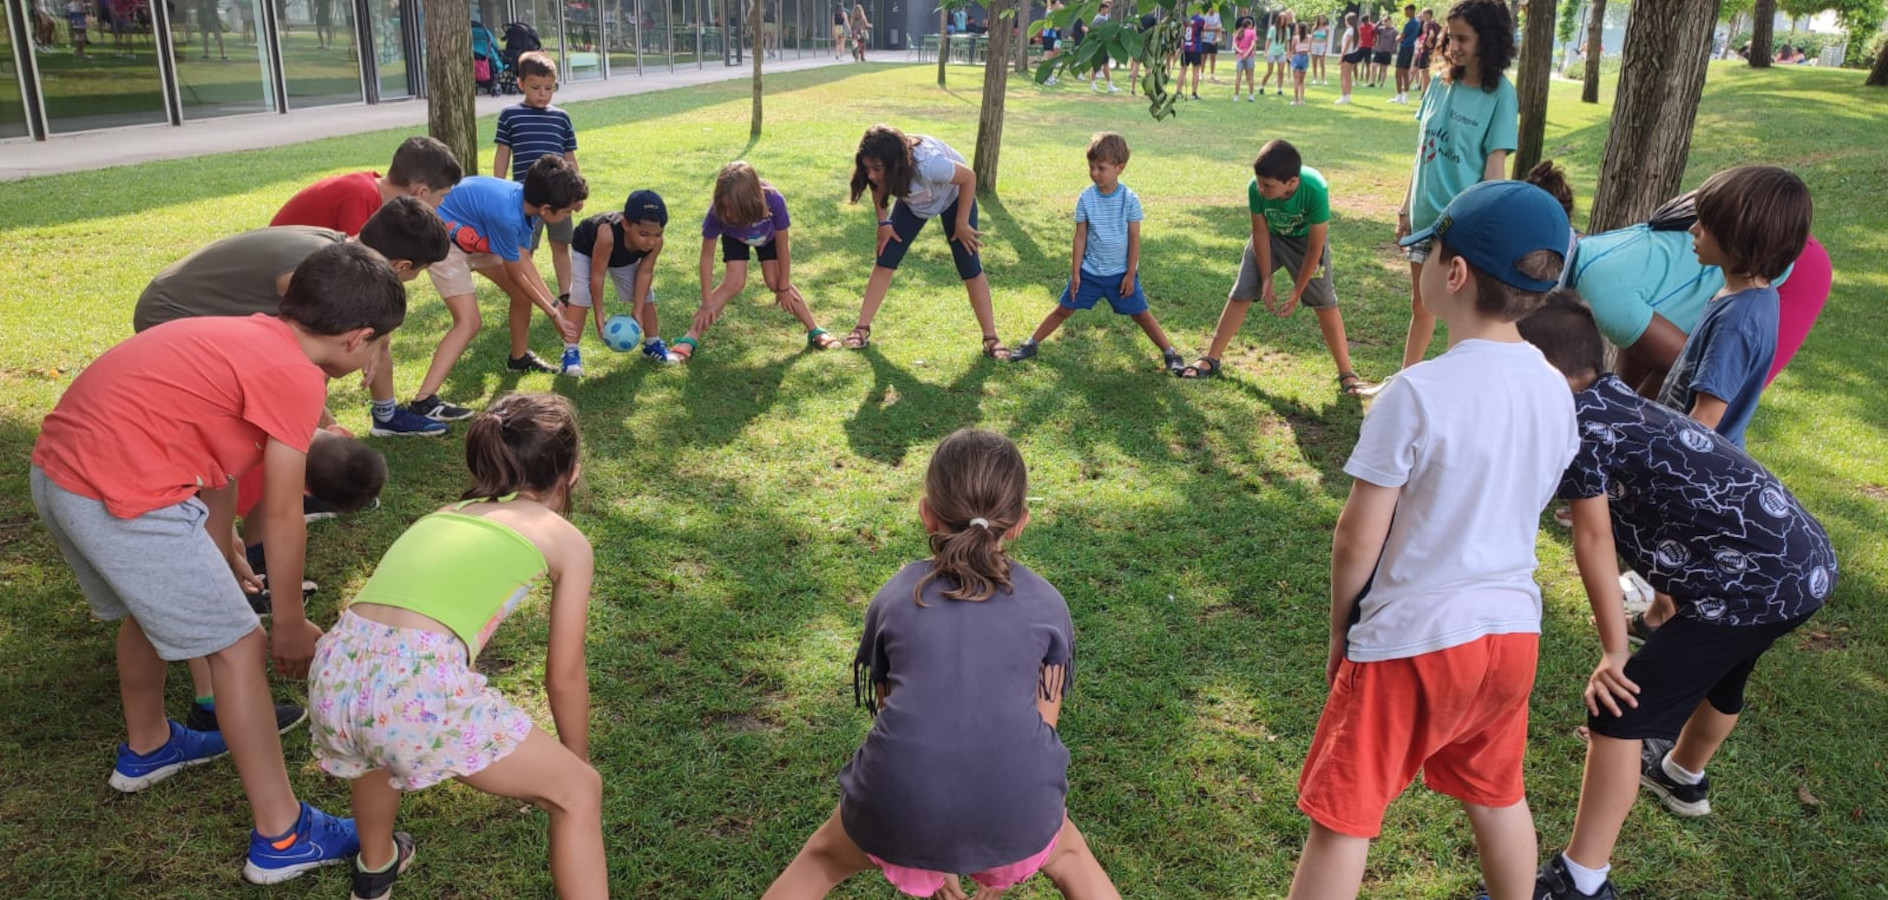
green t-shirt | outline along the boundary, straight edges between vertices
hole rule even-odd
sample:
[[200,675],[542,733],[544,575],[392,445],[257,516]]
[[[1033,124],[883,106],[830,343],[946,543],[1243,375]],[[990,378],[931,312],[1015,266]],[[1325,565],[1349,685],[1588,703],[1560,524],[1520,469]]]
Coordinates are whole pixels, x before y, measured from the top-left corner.
[[1252,215],[1264,215],[1270,232],[1291,237],[1306,237],[1312,226],[1329,223],[1331,217],[1327,182],[1318,171],[1310,167],[1301,167],[1299,188],[1291,196],[1278,200],[1268,200],[1261,195],[1255,178],[1248,185],[1248,204]]
[[1409,197],[1411,227],[1419,231],[1432,225],[1449,202],[1463,190],[1481,181],[1487,157],[1497,151],[1514,151],[1518,142],[1518,107],[1513,84],[1503,76],[1494,91],[1445,83],[1441,83],[1424,92],[1419,110],[1419,153]]
[[258,228],[211,243],[162,270],[142,292],[134,308],[133,331],[141,331],[175,319],[203,316],[246,316],[259,313],[274,316],[279,310],[278,277],[297,268],[303,260],[322,248],[349,240],[344,232],[301,225]]

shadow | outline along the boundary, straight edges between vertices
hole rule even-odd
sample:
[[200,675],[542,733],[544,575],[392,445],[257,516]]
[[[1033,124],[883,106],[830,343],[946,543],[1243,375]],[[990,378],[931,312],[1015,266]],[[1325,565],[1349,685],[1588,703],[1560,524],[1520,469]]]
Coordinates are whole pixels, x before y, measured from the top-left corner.
[[859,352],[870,362],[874,382],[854,415],[843,425],[851,451],[859,456],[893,467],[900,467],[913,444],[933,442],[960,428],[979,424],[985,383],[1003,362],[988,360],[976,363],[949,385],[939,386],[928,383],[888,359],[873,345]]

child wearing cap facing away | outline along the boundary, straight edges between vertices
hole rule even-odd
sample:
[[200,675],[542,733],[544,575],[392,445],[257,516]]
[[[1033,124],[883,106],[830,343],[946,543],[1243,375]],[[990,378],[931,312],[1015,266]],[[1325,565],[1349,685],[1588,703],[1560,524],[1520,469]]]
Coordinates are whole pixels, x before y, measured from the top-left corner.
[[[666,363],[674,361],[660,338],[652,275],[663,247],[668,214],[663,197],[651,190],[636,190],[628,196],[623,209],[589,217],[574,229],[572,291],[562,313],[566,321],[575,325],[580,340],[582,321],[593,308],[595,329],[601,340],[606,319],[602,299],[605,279],[614,284],[618,301],[630,300],[634,317],[646,336],[642,352],[653,362]],[[567,343],[561,366],[563,373],[578,377],[584,373],[577,339]]]
[[1086,152],[1092,185],[1084,190],[1076,202],[1074,239],[1069,280],[1056,308],[1044,319],[1033,334],[1010,353],[1012,362],[1036,357],[1041,343],[1078,310],[1090,309],[1104,297],[1115,312],[1132,318],[1160,350],[1167,370],[1177,373],[1185,363],[1150,310],[1138,279],[1142,206],[1138,195],[1119,180],[1131,154],[1124,138],[1118,133],[1104,132],[1094,135]]
[[[1598,626],[1602,656],[1585,689],[1589,744],[1578,813],[1567,848],[1539,870],[1533,897],[1549,900],[1610,900],[1617,895],[1607,877],[1614,845],[1641,785],[1678,815],[1698,816],[1710,813],[1705,766],[1730,733],[1745,705],[1744,688],[1757,661],[1776,641],[1805,623],[1836,587],[1837,563],[1826,532],[1776,478],[1724,436],[1668,407],[1644,399],[1604,367],[1604,345],[1591,312],[1571,291],[1557,290],[1544,308],[1520,322],[1520,332],[1560,370],[1574,393],[1582,444],[1558,491],[1572,505],[1575,558]],[[1678,612],[1631,655],[1618,580],[1621,558],[1677,603]]]
[[1409,238],[1434,241],[1436,257],[1423,270],[1425,300],[1448,327],[1450,349],[1439,357],[1404,370],[1387,384],[1368,413],[1345,471],[1355,478],[1332,540],[1331,633],[1325,676],[1330,692],[1299,782],[1299,807],[1313,823],[1291,887],[1292,899],[1356,897],[1370,841],[1379,834],[1387,806],[1422,772],[1428,788],[1461,800],[1475,833],[1492,900],[1521,900],[1532,890],[1538,848],[1523,786],[1529,696],[1535,673],[1541,617],[1535,545],[1540,516],[1579,445],[1572,400],[1563,379],[1519,333],[1515,323],[1537,307],[1560,273],[1569,222],[1553,198],[1525,182],[1499,181],[1474,186],[1454,198],[1432,228]]

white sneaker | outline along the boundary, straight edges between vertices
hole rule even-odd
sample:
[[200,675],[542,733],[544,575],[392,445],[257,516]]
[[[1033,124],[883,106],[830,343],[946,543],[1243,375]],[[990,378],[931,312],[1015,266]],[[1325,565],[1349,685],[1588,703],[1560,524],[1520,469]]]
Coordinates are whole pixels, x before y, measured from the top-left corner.
[[1346,105],[1351,103],[1351,98],[1347,95],[1341,97],[1334,101],[1334,105]]
[[1106,92],[1110,94],[1117,94],[1122,93],[1121,89],[1112,84],[1109,84]]
[[1091,86],[1091,91],[1094,93],[1102,93],[1102,87],[1101,83],[1097,81],[1090,82]]
[[1059,81],[1054,76],[1050,76],[1044,83],[1045,85],[1052,86],[1058,85]]

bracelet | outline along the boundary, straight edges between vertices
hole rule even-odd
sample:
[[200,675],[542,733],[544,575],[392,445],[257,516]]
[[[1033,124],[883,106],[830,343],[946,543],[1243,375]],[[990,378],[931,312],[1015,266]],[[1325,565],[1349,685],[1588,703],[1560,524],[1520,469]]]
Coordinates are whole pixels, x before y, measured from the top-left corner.
[[878,222],[879,227],[888,227],[894,225],[890,219],[883,219]]

